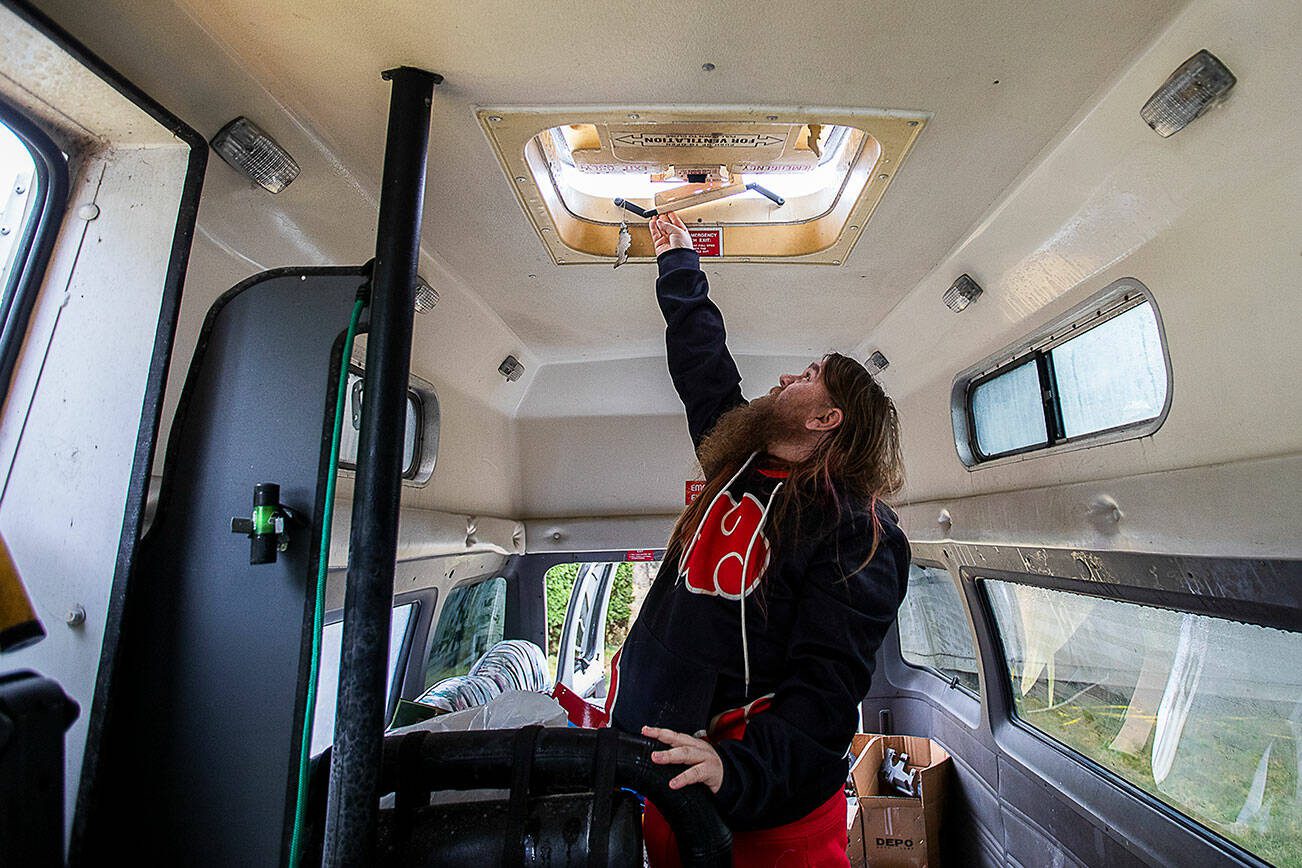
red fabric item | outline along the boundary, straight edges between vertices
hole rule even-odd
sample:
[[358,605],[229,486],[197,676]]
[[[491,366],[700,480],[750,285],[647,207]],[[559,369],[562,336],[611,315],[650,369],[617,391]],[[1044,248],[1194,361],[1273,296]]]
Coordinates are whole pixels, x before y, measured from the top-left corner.
[[[843,790],[838,790],[827,802],[804,817],[791,823],[770,829],[734,833],[732,860],[734,866],[748,868],[847,868],[847,801]],[[646,805],[643,830],[651,868],[677,868],[681,867],[675,835],[659,812],[649,800]]]
[[726,739],[735,739],[740,740],[743,736],[748,722],[751,717],[768,709],[772,703],[773,694],[766,694],[739,708],[731,709],[717,715],[709,724],[707,739],[714,744]]
[[570,722],[576,726],[586,728],[602,728],[608,726],[608,716],[603,709],[586,701],[564,685],[558,683],[553,687],[552,695],[564,709]]

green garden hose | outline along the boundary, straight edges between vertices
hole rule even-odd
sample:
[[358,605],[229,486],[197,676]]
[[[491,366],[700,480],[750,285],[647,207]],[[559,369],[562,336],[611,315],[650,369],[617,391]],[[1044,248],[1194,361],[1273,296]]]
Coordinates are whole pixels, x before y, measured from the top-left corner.
[[290,859],[290,868],[298,868],[301,858],[309,776],[309,772],[324,615],[325,595],[339,454],[347,393],[348,367],[361,313],[366,302],[360,295],[353,308],[341,357],[324,503],[314,610],[311,659],[300,752],[298,780]]

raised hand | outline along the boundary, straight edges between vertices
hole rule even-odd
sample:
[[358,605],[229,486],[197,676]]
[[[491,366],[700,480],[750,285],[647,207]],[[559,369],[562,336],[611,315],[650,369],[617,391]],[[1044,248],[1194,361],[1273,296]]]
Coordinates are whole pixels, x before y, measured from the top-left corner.
[[650,219],[649,227],[657,256],[669,250],[678,248],[693,249],[690,235],[685,225],[676,213],[672,212],[666,215],[658,215]]

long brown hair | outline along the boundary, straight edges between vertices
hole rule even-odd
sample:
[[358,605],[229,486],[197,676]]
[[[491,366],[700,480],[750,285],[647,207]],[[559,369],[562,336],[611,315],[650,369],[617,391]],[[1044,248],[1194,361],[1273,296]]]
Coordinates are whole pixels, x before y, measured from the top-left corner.
[[[770,511],[770,526],[789,532],[801,532],[801,518],[811,509],[835,509],[838,524],[843,503],[875,506],[875,500],[899,492],[904,480],[896,407],[874,377],[857,361],[833,352],[822,359],[822,379],[833,406],[842,410],[842,423],[823,437],[804,460],[789,467],[789,474]],[[748,455],[737,453],[718,455],[712,440],[730,426],[727,413],[697,449],[708,482],[695,500],[680,514],[669,540],[666,559],[678,559],[716,495],[740,469]],[[872,512],[872,541],[868,557],[855,571],[864,567],[875,555],[880,536],[875,508]],[[748,408],[742,407],[730,412],[744,414]]]

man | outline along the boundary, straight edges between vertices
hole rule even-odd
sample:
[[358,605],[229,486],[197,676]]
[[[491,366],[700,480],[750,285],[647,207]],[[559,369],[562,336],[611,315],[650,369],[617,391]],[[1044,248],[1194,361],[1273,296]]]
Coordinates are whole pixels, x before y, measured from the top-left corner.
[[[910,548],[893,512],[878,499],[900,489],[902,474],[895,407],[869,373],[852,359],[831,353],[748,404],[741,395],[739,373],[725,345],[725,329],[683,222],[672,214],[650,222],[659,263],[658,300],[667,322],[667,357],[671,377],[686,408],[688,427],[707,482],[698,499],[684,511],[672,533],[663,566],[613,667],[609,704],[612,726],[650,736],[669,747],[651,755],[656,763],[687,766],[670,784],[674,789],[698,782],[707,786],[734,835],[734,864],[785,864],[846,865],[846,753],[858,719],[857,708],[869,689],[876,651],[906,592]],[[661,815],[649,804],[644,829],[653,867],[677,864],[676,844]]]

